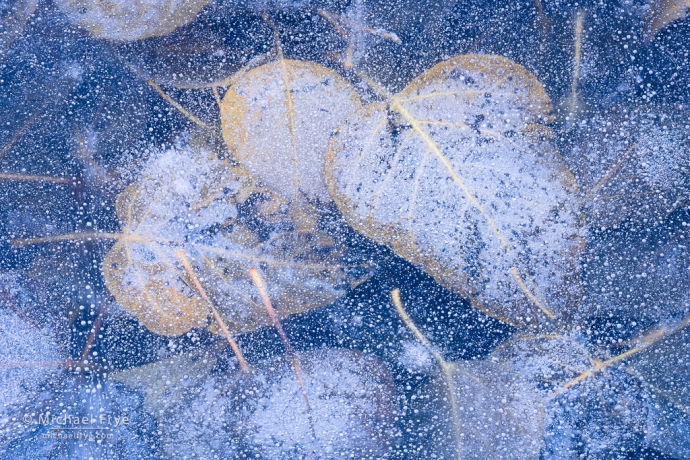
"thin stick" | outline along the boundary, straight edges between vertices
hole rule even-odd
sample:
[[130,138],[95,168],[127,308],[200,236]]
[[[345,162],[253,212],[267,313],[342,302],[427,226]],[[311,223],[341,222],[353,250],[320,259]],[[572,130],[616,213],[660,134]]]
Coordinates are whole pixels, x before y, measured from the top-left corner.
[[[405,310],[400,298],[400,290],[396,288],[391,293],[392,301],[403,322],[413,333],[423,346],[429,350],[437,361],[443,373],[449,395],[455,433],[456,444],[459,444],[459,422],[457,418],[457,402],[453,391],[452,380],[452,367],[443,357],[431,344],[423,333],[417,327]],[[456,458],[459,458],[460,448],[456,445]]]
[[218,90],[218,86],[212,86],[212,90],[214,97],[214,98],[219,109],[220,110],[222,110],[222,104],[220,96]]
[[635,143],[628,148],[621,157],[611,170],[610,170],[594,185],[585,198],[587,200],[589,200],[593,194],[597,192],[599,188],[605,185],[616,173],[638,144],[639,143]]
[[11,149],[14,144],[21,138],[26,131],[36,120],[42,111],[44,107],[42,106],[37,108],[32,115],[24,124],[12,137],[3,147],[0,151],[0,159],[4,157]]
[[575,27],[575,42],[574,59],[573,74],[571,84],[571,106],[570,108],[571,114],[575,114],[577,102],[577,89],[580,76],[581,62],[581,51],[583,28],[583,18],[584,14],[581,9],[577,13]]
[[[258,272],[257,268],[251,268],[249,272],[254,284],[257,288],[262,299],[263,303],[284,346],[289,359],[291,360],[304,398],[308,413],[312,413],[305,385],[302,377],[300,365],[298,360],[290,345],[289,341],[285,333],[268,296],[265,283]],[[313,422],[312,427],[313,430]]]
[[350,37],[348,33],[336,20],[336,15],[329,13],[322,9],[319,9],[318,12],[321,16],[327,19],[340,34],[346,37]]
[[80,363],[84,364],[88,359],[88,355],[95,341],[96,336],[100,330],[102,326],[105,313],[105,303],[101,303],[97,317],[87,339],[87,340],[83,348],[80,360]]
[[0,173],[0,179],[12,180],[21,181],[29,181],[48,182],[64,184],[70,181],[66,178],[52,177],[48,176],[32,175],[12,174]]
[[661,340],[682,330],[690,324],[690,315],[671,328],[662,327],[644,336],[640,337],[637,341],[638,345],[625,352],[603,361],[598,360],[594,360],[594,364],[591,369],[582,372],[576,377],[564,385],[549,396],[549,399],[553,399],[559,396],[569,389],[584,381],[597,373],[625,360],[634,355],[649,348]]
[[35,238],[15,239],[11,240],[10,243],[15,248],[54,242],[77,241],[82,240],[92,241],[90,240],[105,239],[116,240],[127,236],[127,234],[100,232],[86,232],[84,233],[75,233],[46,237]]
[[179,111],[186,117],[191,121],[204,128],[214,133],[216,132],[213,128],[189,112],[180,104],[169,96],[152,80],[148,80],[147,83],[155,89],[162,98]]
[[238,345],[229,332],[222,318],[214,307],[195,275],[189,262],[184,253],[181,249],[178,249],[176,253],[181,262],[187,271],[198,292],[209,305],[216,320],[224,334],[231,348],[239,361],[241,371],[248,377],[250,376],[249,368],[243,355]]
[[67,361],[63,362],[26,362],[6,363],[0,364],[0,369],[7,369],[27,367],[70,367],[75,364],[71,361]]

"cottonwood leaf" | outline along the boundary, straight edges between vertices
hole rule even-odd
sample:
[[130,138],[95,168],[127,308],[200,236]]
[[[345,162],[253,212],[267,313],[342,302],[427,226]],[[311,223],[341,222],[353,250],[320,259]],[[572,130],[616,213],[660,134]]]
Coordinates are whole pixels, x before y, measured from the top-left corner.
[[307,459],[348,457],[363,459],[387,458],[397,434],[395,427],[396,399],[391,375],[384,365],[374,357],[350,350],[325,349],[298,354],[309,410],[293,368],[283,356],[257,364],[250,379],[232,372],[216,375],[187,393],[187,398],[172,411],[166,423],[161,426],[163,450],[172,457],[227,458],[240,458],[246,455],[255,458]]
[[490,359],[506,365],[526,379],[539,393],[546,411],[544,458],[569,458],[575,456],[601,458],[637,448],[639,439],[647,434],[653,408],[652,399],[647,386],[641,381],[625,372],[625,360],[639,351],[634,346],[617,350],[618,355],[601,349],[595,353],[576,336],[544,335],[516,337],[503,344],[493,351]]
[[42,330],[32,324],[24,314],[13,310],[4,305],[0,309],[0,419],[4,424],[7,418],[36,391],[44,380],[60,366],[61,360],[55,338],[47,331]]
[[690,199],[687,191],[690,186],[690,140],[682,123],[683,116],[678,114],[666,114],[657,110],[641,109],[631,111],[615,109],[608,113],[595,115],[577,125],[568,136],[570,146],[564,160],[578,182],[582,199],[582,205],[588,224],[597,227],[610,227],[618,225],[627,218],[641,223],[649,220],[662,221],[674,210]]
[[96,37],[109,40],[125,42],[166,35],[174,30],[191,22],[210,0],[179,0],[174,2],[159,0],[145,0],[141,1],[125,0],[115,0],[111,1],[101,0],[92,1],[88,0],[58,0],[57,5],[61,12],[68,16],[70,21],[86,29]]
[[118,198],[117,213],[123,234],[111,235],[118,240],[103,261],[103,274],[108,288],[118,301],[152,331],[166,335],[179,335],[194,327],[206,326],[211,307],[197,287],[189,272],[181,263],[180,253],[190,262],[193,272],[216,309],[226,318],[228,329],[236,334],[272,324],[249,277],[249,268],[256,267],[262,272],[279,318],[328,304],[343,295],[361,273],[357,267],[343,263],[347,255],[344,247],[319,230],[314,211],[305,210],[297,203],[289,204],[274,195],[261,193],[253,184],[253,179],[240,169],[229,166],[205,150],[173,149],[151,161],[141,180],[129,186]]
[[29,18],[35,11],[38,3],[37,0],[12,0],[3,3],[0,7],[0,30],[2,30],[2,35],[0,38],[0,61],[4,60],[12,44],[23,32]]
[[225,95],[221,108],[223,136],[232,154],[253,174],[290,201],[302,193],[311,199],[327,202],[331,200],[326,186],[324,169],[329,138],[346,117],[361,106],[358,96],[353,87],[335,72],[312,62],[281,59],[242,73]]
[[690,456],[690,389],[688,385],[690,378],[690,331],[686,328],[678,332],[670,335],[648,349],[631,357],[627,367],[632,374],[637,376],[649,387],[655,398],[651,408],[647,439],[649,443],[662,452],[677,458],[686,458]]
[[[424,423],[425,430],[431,430],[432,434],[427,443],[430,450],[437,458],[460,459],[538,459],[542,445],[545,411],[541,397],[528,381],[505,365],[488,361],[447,363],[444,369],[416,393],[412,406],[413,410],[420,410]],[[429,458],[429,452],[424,452],[424,458]]]
[[390,246],[399,255],[419,265],[444,286],[469,296],[477,308],[519,327],[542,320],[562,319],[577,303],[579,287],[575,280],[574,256],[579,252],[577,208],[569,177],[547,139],[549,131],[542,123],[550,119],[551,103],[538,80],[519,65],[503,57],[488,55],[464,55],[445,61],[416,78],[400,93],[390,97],[387,103],[374,103],[350,117],[331,141],[326,175],[332,196],[350,224],[366,236]]
[[141,393],[144,398],[144,403],[149,411],[158,419],[166,420],[166,409],[180,403],[189,389],[204,382],[215,365],[215,358],[197,353],[189,353],[168,358],[161,361],[118,372],[111,375],[111,379],[126,384]]

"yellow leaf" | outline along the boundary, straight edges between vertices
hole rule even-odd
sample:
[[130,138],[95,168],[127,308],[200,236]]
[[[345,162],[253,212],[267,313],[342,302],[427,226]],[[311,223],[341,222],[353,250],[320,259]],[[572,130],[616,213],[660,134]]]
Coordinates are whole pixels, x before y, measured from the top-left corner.
[[579,292],[574,261],[579,250],[577,205],[570,175],[562,166],[556,152],[549,142],[550,131],[543,123],[551,119],[551,103],[538,80],[518,64],[500,56],[464,55],[445,61],[413,80],[402,92],[381,103],[372,104],[350,117],[332,140],[326,169],[327,179],[332,196],[350,224],[365,235],[392,248],[399,255],[420,266],[444,286],[469,296],[475,307],[517,326],[525,326],[540,321],[562,320],[578,304]]
[[251,173],[286,198],[292,200],[301,192],[309,198],[329,203],[330,199],[326,186],[324,168],[329,138],[347,116],[361,106],[354,88],[334,71],[310,62],[282,59],[250,70],[240,75],[224,97],[221,108],[223,136],[231,152]]
[[109,40],[125,42],[166,35],[178,28],[190,23],[210,0],[183,0],[174,2],[161,0],[57,0],[57,6],[72,22],[86,29],[96,37]]
[[[352,267],[342,262],[347,253],[329,237],[318,230],[318,222],[304,218],[298,203],[288,204],[274,195],[255,188],[253,179],[239,168],[233,168],[204,151],[172,150],[152,161],[141,180],[127,188],[118,199],[117,214],[123,232],[103,262],[103,273],[108,289],[123,306],[154,332],[166,335],[179,335],[194,327],[206,326],[211,308],[178,256],[181,250],[212,304],[224,318],[231,333],[243,333],[272,323],[253,287],[249,271],[254,266],[262,272],[279,318],[329,304],[345,293],[354,281]],[[277,200],[280,206],[262,205]]]

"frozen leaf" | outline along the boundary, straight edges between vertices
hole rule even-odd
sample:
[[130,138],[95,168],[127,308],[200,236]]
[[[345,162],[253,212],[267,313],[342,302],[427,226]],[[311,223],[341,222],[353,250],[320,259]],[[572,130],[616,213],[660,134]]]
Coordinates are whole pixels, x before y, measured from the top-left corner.
[[0,419],[4,424],[6,418],[34,392],[48,375],[61,365],[57,344],[47,331],[40,330],[22,314],[4,306],[0,310]]
[[412,396],[410,403],[414,419],[423,429],[425,448],[422,458],[430,458],[427,449],[432,451],[431,458],[454,459],[477,458],[504,459],[538,459],[541,447],[545,413],[540,395],[527,379],[497,360],[447,362],[417,327],[404,309],[399,289],[391,291],[392,301],[403,322],[415,336],[417,340],[434,358],[437,364],[436,374]]
[[628,370],[634,375],[638,376],[650,389],[656,398],[651,410],[647,441],[659,450],[677,458],[690,458],[690,389],[688,385],[690,378],[690,331],[686,328],[679,332],[669,335],[658,342],[655,346],[633,356],[628,363]]
[[249,269],[256,266],[263,272],[280,318],[331,303],[347,291],[358,268],[344,264],[345,250],[320,230],[312,212],[296,203],[288,204],[274,195],[259,193],[250,177],[240,169],[231,167],[204,150],[174,149],[151,161],[141,180],[129,186],[119,197],[117,207],[122,233],[109,236],[118,240],[103,262],[103,272],[108,288],[119,302],[152,331],[167,335],[179,335],[194,327],[206,326],[211,307],[182,263],[179,253],[184,255],[216,309],[226,318],[229,330],[234,333],[243,333],[271,323],[251,283]]
[[[250,380],[234,374],[220,374],[198,386],[195,393],[191,390],[185,402],[172,411],[162,429],[162,443],[167,454],[174,457],[223,458],[241,458],[247,455],[256,458],[306,459],[351,457],[361,459],[378,459],[387,457],[396,435],[394,424],[395,408],[395,395],[390,375],[385,366],[374,358],[354,351],[323,350],[297,354],[301,366],[309,409],[305,402],[305,397],[292,367],[282,356],[257,365]],[[189,425],[189,420],[200,421]]]
[[518,64],[496,55],[463,55],[444,62],[418,77],[404,90],[384,103],[373,104],[349,118],[332,140],[326,172],[331,193],[349,223],[371,239],[391,246],[395,252],[421,267],[444,286],[469,296],[477,308],[515,325],[523,326],[545,320],[561,320],[576,306],[579,288],[575,279],[574,257],[579,252],[577,206],[567,171],[560,165],[558,155],[546,139],[550,131],[542,124],[550,119],[551,103],[538,80]]
[[[688,217],[688,213],[679,213],[680,219],[671,218],[662,225],[637,230],[627,226],[617,231],[606,232],[592,239],[584,259],[586,265],[583,277],[586,298],[578,315],[581,319],[615,317],[622,333],[634,333],[636,329],[646,329],[660,322],[676,321],[690,313],[690,255],[688,223],[681,222]],[[655,228],[653,233],[648,232],[650,228]]]
[[598,458],[614,451],[624,451],[633,445],[635,432],[639,435],[644,431],[647,412],[643,396],[644,390],[641,385],[616,366],[619,360],[600,360],[593,355],[573,336],[545,336],[519,337],[505,343],[492,353],[491,359],[509,366],[512,371],[522,376],[537,391],[546,413],[544,429],[544,458],[569,458],[578,454]]
[[98,38],[119,41],[130,41],[166,35],[176,29],[191,22],[201,10],[211,0],[183,0],[168,2],[161,0],[145,0],[141,1],[125,0],[106,1],[102,0],[58,0],[57,4],[59,9],[73,22],[86,29]]
[[686,381],[687,335],[685,328],[690,321],[689,317],[675,325],[659,328],[631,342],[617,354],[601,350],[594,354],[577,337],[552,335],[519,337],[504,343],[492,353],[491,359],[509,366],[538,389],[546,407],[548,424],[545,429],[545,458],[561,458],[578,454],[597,458],[634,449],[638,438],[644,436],[648,443],[673,455],[687,451],[688,430]]
[[674,210],[690,198],[687,191],[690,186],[690,143],[686,129],[682,124],[686,118],[681,114],[666,114],[641,108],[636,110],[615,109],[608,113],[596,115],[580,123],[568,136],[570,145],[564,159],[578,182],[583,199],[583,210],[587,218],[587,223],[596,227],[608,227],[617,225],[627,218],[640,222],[651,219],[659,221],[663,220]]
[[650,0],[646,18],[647,33],[651,39],[664,27],[670,23],[685,17],[690,6],[690,0]]
[[23,33],[26,23],[37,7],[37,0],[10,0],[7,2],[3,2],[0,6],[0,30],[2,35],[0,38],[0,61],[4,60],[13,42]]
[[157,418],[165,418],[165,412],[169,407],[179,404],[191,387],[198,386],[204,382],[213,368],[215,359],[195,353],[180,355],[154,363],[118,372],[110,377],[114,380],[126,384],[138,391],[144,396],[144,402],[151,413]]
[[155,452],[157,447],[154,435],[155,421],[141,410],[142,400],[137,394],[112,382],[79,378],[71,375],[64,375],[60,383],[51,386],[52,396],[38,404],[25,407],[25,414],[31,415],[31,419],[25,419],[26,430],[19,436],[15,436],[10,444],[0,451],[4,458],[33,460],[38,458],[73,459],[96,459],[157,458]]
[[460,459],[539,459],[545,419],[545,412],[540,396],[527,380],[504,365],[485,361],[472,362],[456,362],[447,364],[447,369],[440,373],[418,392],[415,399],[420,401],[412,407],[423,406],[422,412],[427,418],[424,426],[434,432],[427,447],[439,458]]
[[258,67],[240,75],[224,97],[221,109],[224,139],[233,155],[254,175],[287,199],[292,200],[301,192],[311,199],[329,202],[330,198],[326,187],[324,167],[329,138],[347,116],[360,107],[359,98],[353,87],[334,71],[310,62],[281,59],[275,62]]

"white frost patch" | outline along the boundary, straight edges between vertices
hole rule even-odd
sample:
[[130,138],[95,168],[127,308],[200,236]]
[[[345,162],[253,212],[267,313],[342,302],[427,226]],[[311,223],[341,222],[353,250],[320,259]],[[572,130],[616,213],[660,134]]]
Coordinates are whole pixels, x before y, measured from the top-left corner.
[[402,352],[399,361],[401,365],[411,373],[419,373],[428,371],[434,363],[434,358],[426,347],[415,341],[407,341],[402,344]]

